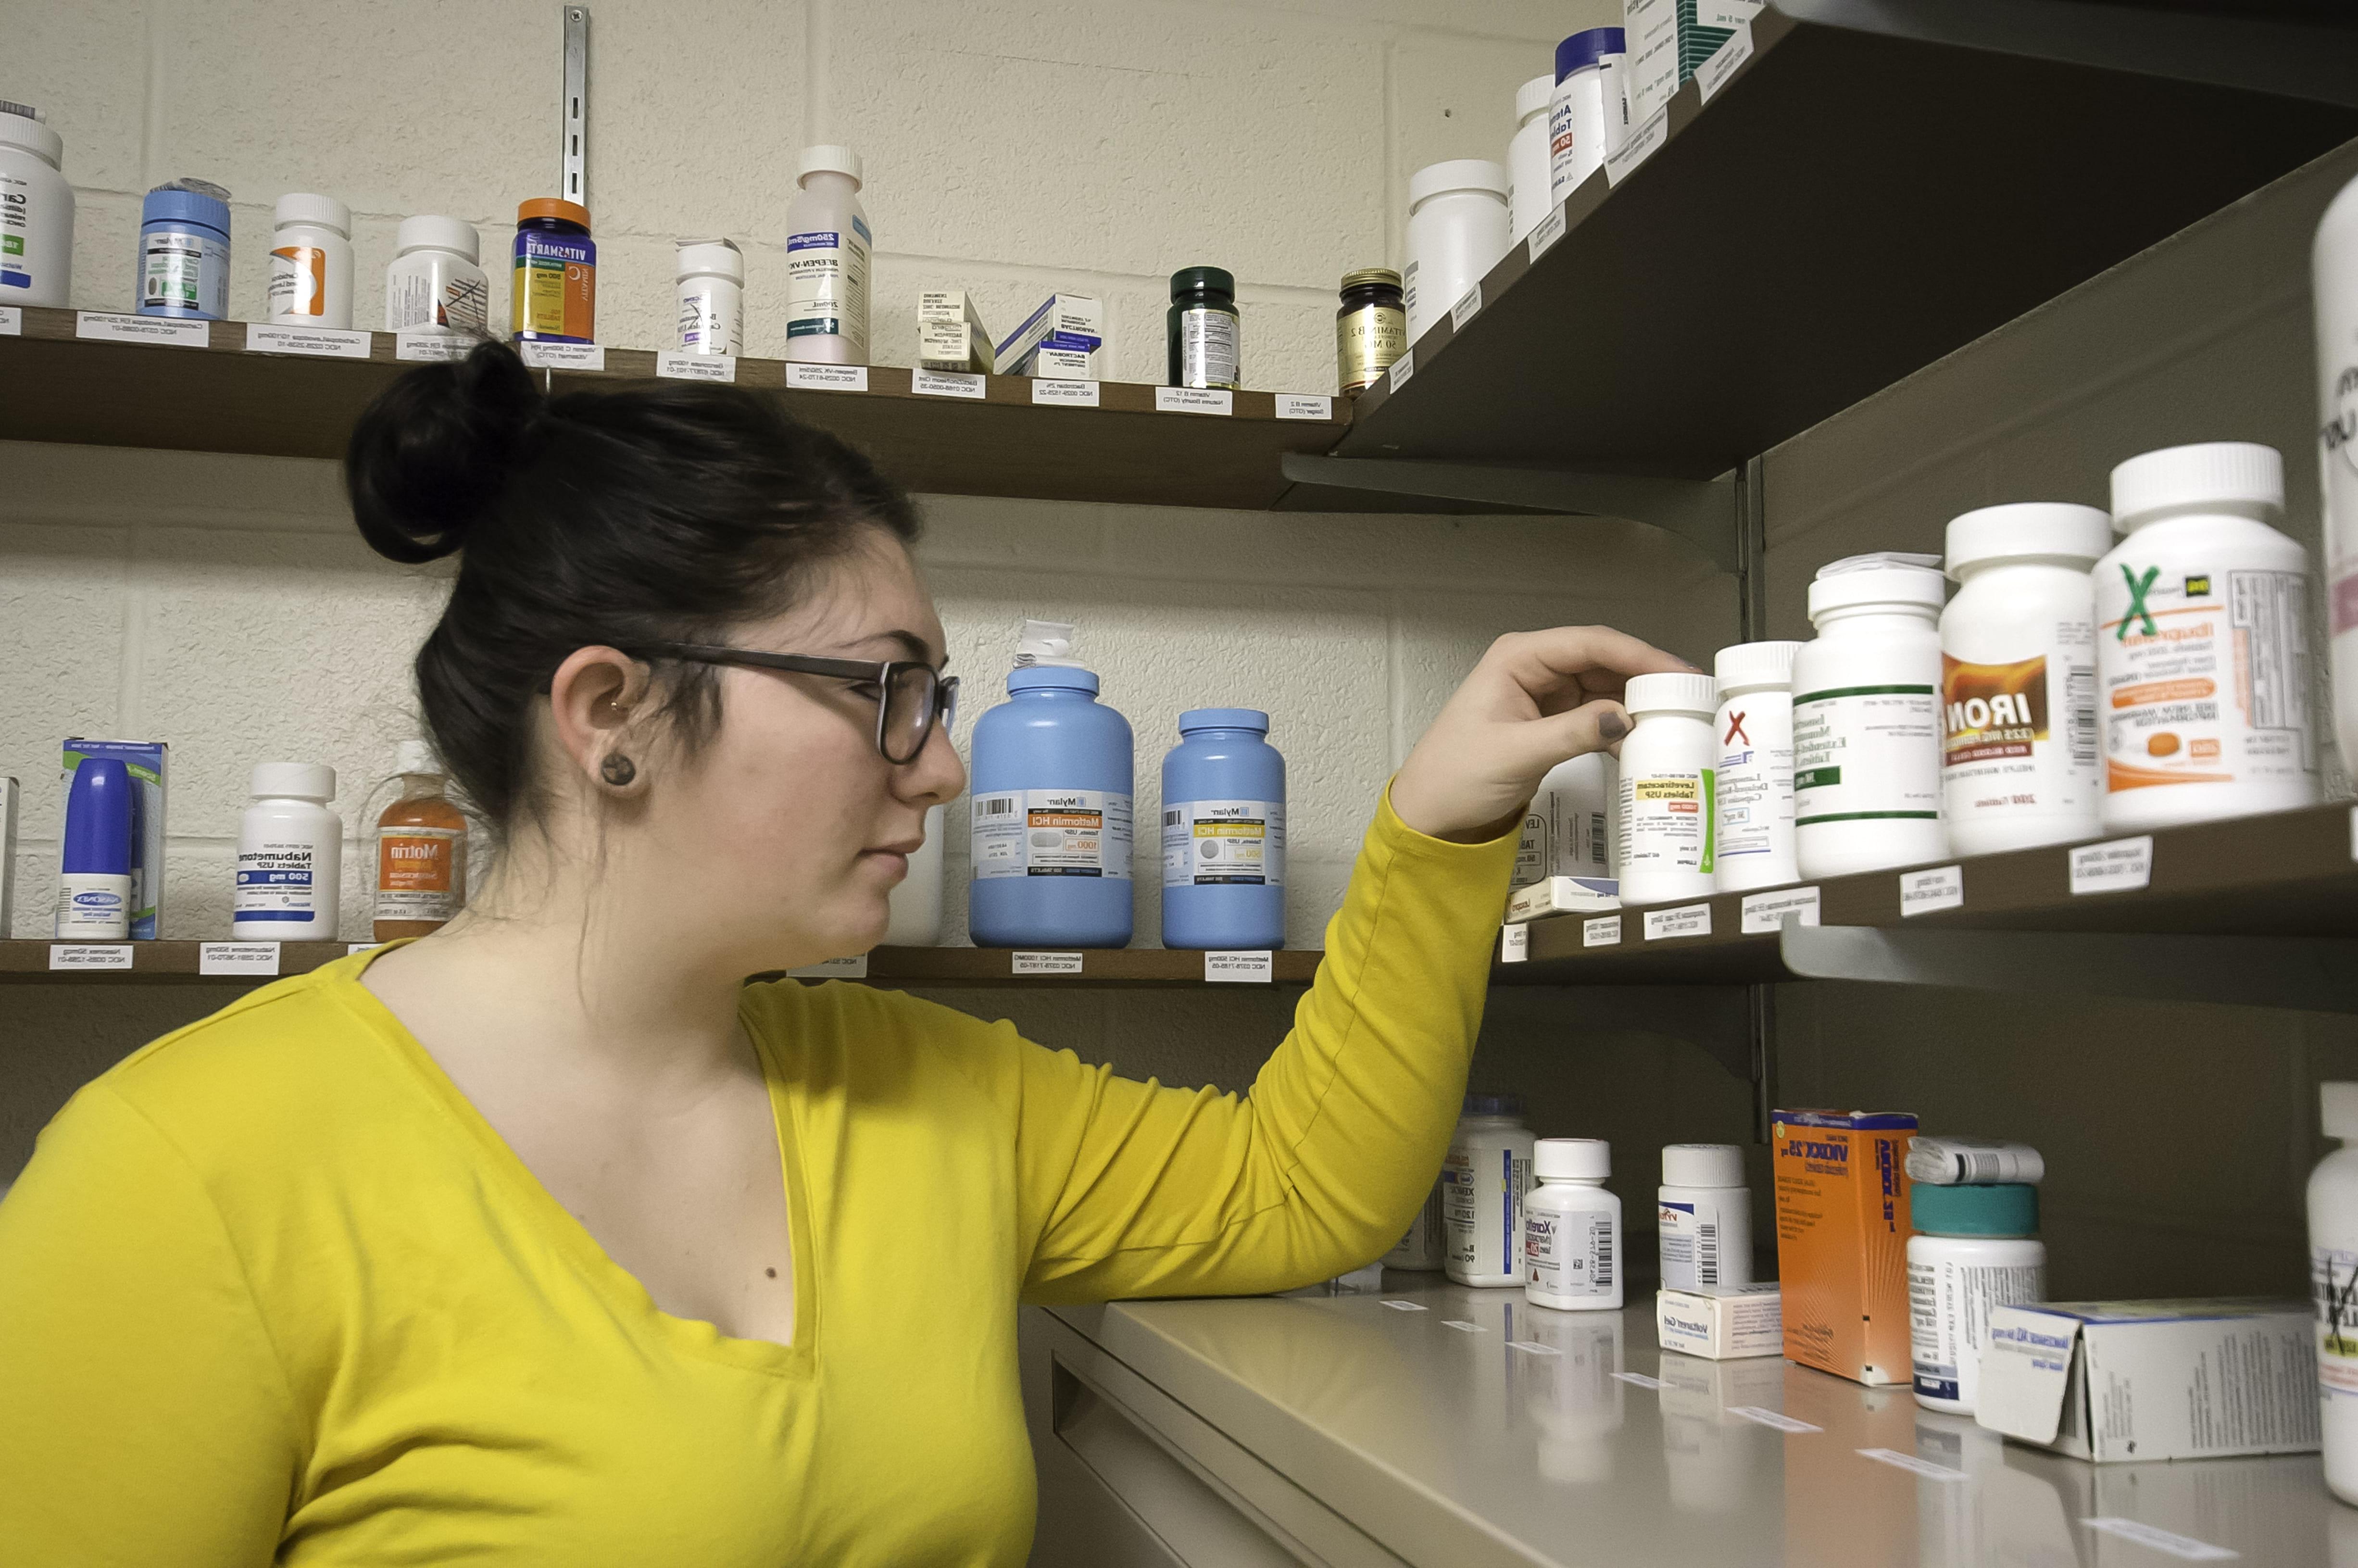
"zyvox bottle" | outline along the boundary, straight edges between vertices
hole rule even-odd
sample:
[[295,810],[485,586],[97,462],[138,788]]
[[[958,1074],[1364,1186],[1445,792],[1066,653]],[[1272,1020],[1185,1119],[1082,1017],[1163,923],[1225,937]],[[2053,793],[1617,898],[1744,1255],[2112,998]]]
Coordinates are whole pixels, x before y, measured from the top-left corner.
[[2358,1505],[2358,1082],[2330,1082],[2320,1085],[2324,1134],[2342,1145],[2319,1163],[2309,1180],[2306,1197],[2312,1290],[2317,1323],[2317,1356],[2325,1478],[2329,1490],[2344,1503]]
[[0,306],[66,307],[70,299],[75,200],[70,184],[61,173],[62,139],[34,107],[0,100]]
[[1527,1272],[1523,1234],[1524,1199],[1532,1181],[1533,1137],[1521,1120],[1520,1101],[1513,1096],[1467,1095],[1442,1172],[1445,1254],[1443,1267],[1450,1279],[1467,1286],[1510,1287],[1525,1283]]
[[1623,703],[1636,725],[1621,744],[1618,785],[1618,871],[1621,901],[1631,906],[1709,895],[1714,891],[1714,782],[1717,751],[1712,722],[1717,697],[1714,677],[1697,671],[1639,675],[1628,680]]
[[595,341],[597,249],[590,234],[590,215],[583,205],[551,197],[521,202],[514,242],[511,311],[513,335],[520,341],[589,344]]
[[1941,816],[1940,644],[1937,618],[1946,590],[1934,557],[1877,554],[1840,559],[1821,568],[1808,593],[1809,615],[1819,635],[1796,652],[1792,672],[1797,861],[1803,878],[1832,876],[1932,861],[1948,853]]
[[787,339],[784,358],[792,362],[864,365],[869,360],[870,272],[873,238],[859,197],[864,179],[860,155],[846,146],[828,145],[804,148],[799,160],[798,189],[785,209]]
[[1273,950],[1284,946],[1285,763],[1266,740],[1269,715],[1251,708],[1205,708],[1184,711],[1179,720],[1182,742],[1164,756],[1162,772],[1163,942],[1165,948]]
[[2283,513],[2282,459],[2273,448],[2248,443],[2209,443],[2147,452],[2112,471],[2113,526],[2126,536],[2095,567],[2096,655],[2106,791],[2101,808],[2102,827],[2110,833],[2315,805],[2320,790],[2309,709],[2308,562],[2303,547],[2271,525]]
[[2031,502],[1981,509],[1952,519],[1946,532],[1946,574],[1963,586],[1941,615],[1944,817],[1952,853],[1981,854],[2094,838],[2103,790],[2097,753],[2093,594],[2088,571],[2111,543],[2110,518],[2097,508]]
[[1661,1184],[1658,1190],[1658,1241],[1661,1286],[1667,1290],[1752,1283],[1750,1202],[1741,1147],[1725,1144],[1672,1144],[1661,1151]]
[[1624,1305],[1625,1281],[1620,1199],[1602,1185],[1610,1173],[1610,1144],[1592,1138],[1537,1140],[1532,1158],[1539,1186],[1524,1203],[1525,1295],[1531,1303],[1561,1310],[1618,1310]]
[[2358,758],[2358,179],[2345,186],[2325,211],[2313,241],[2312,264],[2320,420],[2320,467],[2324,507],[2324,555],[2329,572],[2328,602],[2335,730],[2344,762]]
[[266,285],[266,307],[271,323],[349,330],[352,324],[353,252],[351,241],[352,219],[348,206],[337,199],[319,194],[292,193],[279,197],[275,209],[275,229]]
[[982,715],[972,740],[969,928],[977,945],[1024,948],[1124,947],[1132,935],[1132,733],[1125,718],[1097,701],[1100,683],[1094,672],[1070,665],[1037,665],[1011,671],[1006,683],[1011,700]]
[[1958,1414],[1974,1413],[1991,1313],[1998,1306],[2045,1300],[2046,1249],[2039,1238],[2038,1188],[2028,1184],[1920,1184],[1910,1190],[1909,1209],[1914,1234],[1907,1245],[1907,1259],[1914,1397],[1925,1408]]
[[1800,643],[1762,641],[1719,650],[1714,665],[1719,701],[1713,722],[1718,752],[1714,790],[1716,816],[1714,875],[1716,891],[1730,892],[1780,885],[1799,879],[1794,843],[1792,707],[1790,683],[1793,658]]
[[233,913],[233,935],[247,939],[333,940],[337,934],[341,897],[341,821],[325,804],[336,795],[335,770],[321,764],[276,762],[255,765],[249,780],[253,802],[241,817]]
[[133,860],[137,803],[130,773],[122,760],[105,757],[84,757],[74,771],[68,796],[60,865],[60,881],[53,933],[58,939],[79,941],[120,941],[129,938],[133,908]]
[[149,190],[143,202],[138,269],[134,285],[139,315],[220,319],[227,317],[231,249],[228,191],[202,180],[180,179]]

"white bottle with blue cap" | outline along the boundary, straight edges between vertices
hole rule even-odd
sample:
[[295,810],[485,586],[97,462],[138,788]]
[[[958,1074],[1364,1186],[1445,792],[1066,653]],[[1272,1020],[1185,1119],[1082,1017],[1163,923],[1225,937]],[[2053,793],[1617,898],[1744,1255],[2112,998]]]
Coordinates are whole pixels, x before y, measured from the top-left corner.
[[133,859],[137,804],[134,783],[124,762],[111,757],[83,757],[75,768],[68,796],[54,935],[59,940],[101,942],[127,940],[133,909]]
[[1166,754],[1162,772],[1163,943],[1169,949],[1267,950],[1284,946],[1285,765],[1282,757],[1265,739],[1270,723],[1267,712],[1241,708],[1190,709],[1180,716],[1181,744]]
[[1603,165],[1604,159],[1616,146],[1623,110],[1617,91],[1609,106],[1606,89],[1611,70],[1626,53],[1624,28],[1600,27],[1572,35],[1560,42],[1556,53],[1556,85],[1550,114],[1552,206],[1558,206]]

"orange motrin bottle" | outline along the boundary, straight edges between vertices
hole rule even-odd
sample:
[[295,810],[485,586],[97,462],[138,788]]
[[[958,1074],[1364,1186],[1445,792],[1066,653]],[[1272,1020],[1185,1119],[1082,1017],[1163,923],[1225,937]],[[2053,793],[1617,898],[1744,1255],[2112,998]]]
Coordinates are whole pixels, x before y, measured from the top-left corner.
[[428,745],[420,740],[402,742],[395,763],[402,785],[400,797],[379,816],[373,935],[378,942],[429,935],[455,916],[464,905],[467,819],[444,795],[445,778]]

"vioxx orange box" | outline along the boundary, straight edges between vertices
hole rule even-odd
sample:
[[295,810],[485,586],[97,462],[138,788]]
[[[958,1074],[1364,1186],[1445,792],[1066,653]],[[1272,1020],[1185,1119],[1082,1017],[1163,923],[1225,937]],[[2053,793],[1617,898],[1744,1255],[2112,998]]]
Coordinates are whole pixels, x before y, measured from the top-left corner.
[[1785,1357],[1866,1384],[1908,1384],[1911,1378],[1911,1353],[1905,1249],[1910,1231],[1906,1152],[1919,1119],[1910,1113],[1803,1109],[1775,1112],[1772,1144]]

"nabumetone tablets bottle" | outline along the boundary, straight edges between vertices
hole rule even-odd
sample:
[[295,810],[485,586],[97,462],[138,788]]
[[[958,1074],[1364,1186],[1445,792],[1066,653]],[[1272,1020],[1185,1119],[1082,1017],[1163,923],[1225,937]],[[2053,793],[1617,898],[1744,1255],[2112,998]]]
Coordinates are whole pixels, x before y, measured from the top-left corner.
[[1707,896],[1714,891],[1714,777],[1718,753],[1713,722],[1718,697],[1714,678],[1697,671],[1638,675],[1628,681],[1623,702],[1635,725],[1621,745],[1618,784],[1617,862],[1622,903],[1635,905]]
[[1821,568],[1808,593],[1809,614],[1819,635],[1796,652],[1792,675],[1797,861],[1801,877],[1815,878],[1922,863],[1948,853],[1941,817],[1940,643],[1937,618],[1946,590],[1934,557],[1885,553],[1844,558]]
[[1525,1201],[1523,1231],[1527,1299],[1532,1303],[1562,1310],[1618,1310],[1625,1303],[1620,1199],[1602,1185],[1610,1173],[1610,1147],[1604,1140],[1551,1139],[1536,1141],[1532,1166],[1541,1184]]
[[2098,678],[2106,792],[2100,809],[2104,831],[2116,832],[2299,807],[2320,798],[2309,708],[2308,564],[2303,547],[2270,524],[2284,512],[2282,463],[2275,449],[2250,443],[2210,443],[2162,449],[2124,461],[2111,474],[2114,528],[2126,536],[2094,568]]
[[1906,1249],[1915,1400],[1925,1408],[1960,1414],[1974,1413],[1991,1314],[1998,1306],[2045,1300],[2046,1249],[2039,1238],[2037,1187],[2018,1184],[1912,1185],[1908,1192],[1912,1235]]
[[2089,570],[2111,546],[2111,518],[2099,509],[2065,503],[2027,503],[1985,508],[1959,515],[1946,527],[1946,575],[1962,586],[1941,615],[1943,814],[1952,854],[1985,854],[2096,837],[2102,786],[2097,753],[2093,590]]
[[1658,1192],[1658,1240],[1661,1286],[1667,1290],[1752,1283],[1751,1217],[1742,1148],[1728,1144],[1672,1144],[1661,1150],[1661,1183]]
[[2358,1082],[2330,1082],[2320,1085],[2324,1134],[2343,1145],[2319,1163],[2308,1182],[2306,1196],[2313,1301],[2317,1316],[2317,1357],[2325,1478],[2329,1490],[2344,1503],[2358,1505]]
[[337,935],[341,894],[341,823],[327,804],[337,792],[334,769],[318,763],[271,762],[255,765],[250,776],[251,804],[241,817],[233,911],[233,936],[247,939],[332,940]]
[[1799,878],[1794,842],[1792,711],[1790,677],[1797,642],[1759,642],[1720,649],[1714,665],[1719,701],[1713,726],[1716,736],[1714,884],[1721,892],[1790,883]]
[[1521,1119],[1520,1101],[1511,1096],[1467,1095],[1442,1172],[1445,1254],[1443,1265],[1450,1280],[1468,1286],[1504,1287],[1524,1283],[1523,1238],[1524,1200],[1532,1180],[1533,1137]]

